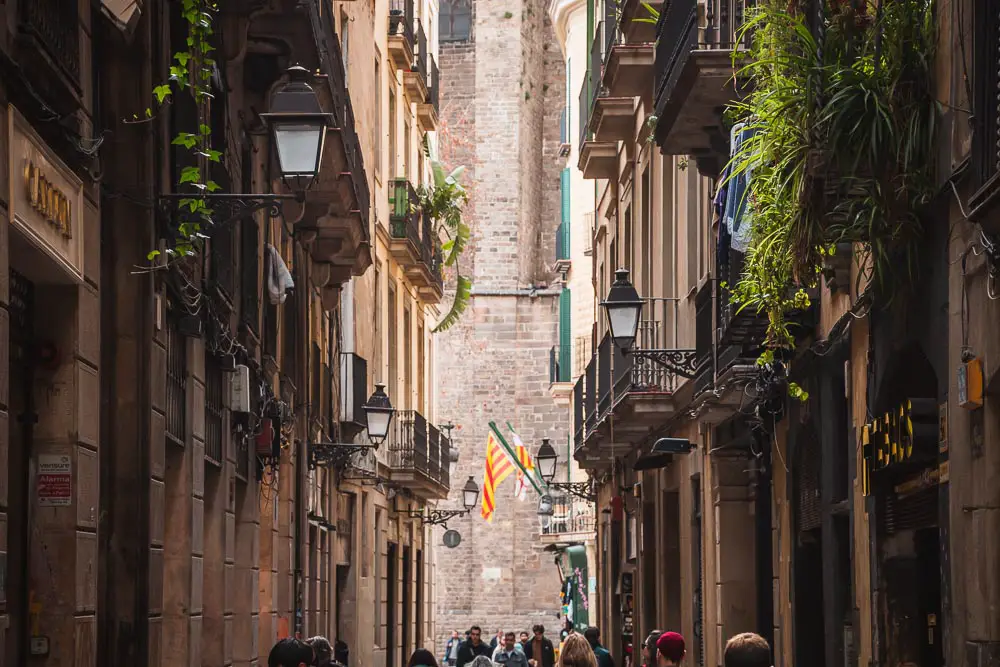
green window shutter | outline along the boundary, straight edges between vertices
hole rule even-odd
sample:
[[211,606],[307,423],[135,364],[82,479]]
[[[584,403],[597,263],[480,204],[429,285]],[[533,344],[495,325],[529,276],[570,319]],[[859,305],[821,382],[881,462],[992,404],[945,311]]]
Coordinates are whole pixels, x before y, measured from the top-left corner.
[[570,169],[566,168],[561,171],[560,180],[561,202],[561,220],[558,231],[557,248],[558,252],[557,259],[570,259],[570,203],[571,199],[570,184]]
[[572,375],[572,328],[571,321],[572,309],[571,292],[570,288],[564,288],[560,294],[559,325],[559,382],[569,382]]

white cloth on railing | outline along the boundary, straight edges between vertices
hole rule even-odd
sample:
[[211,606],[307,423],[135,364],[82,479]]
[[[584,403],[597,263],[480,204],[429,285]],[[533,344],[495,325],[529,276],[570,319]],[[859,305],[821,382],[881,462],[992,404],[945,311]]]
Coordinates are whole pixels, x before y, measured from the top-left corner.
[[267,249],[269,259],[267,281],[269,299],[271,304],[275,305],[284,303],[288,292],[294,289],[294,282],[286,265],[274,245],[268,244]]

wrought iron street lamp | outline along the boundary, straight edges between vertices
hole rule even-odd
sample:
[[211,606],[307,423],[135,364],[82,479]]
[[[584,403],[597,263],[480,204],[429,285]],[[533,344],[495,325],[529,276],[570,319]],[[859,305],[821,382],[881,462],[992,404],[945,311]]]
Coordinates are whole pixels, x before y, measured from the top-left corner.
[[616,346],[626,354],[640,360],[646,360],[671,372],[686,378],[693,378],[697,369],[697,351],[690,349],[633,349],[637,336],[640,319],[644,302],[629,279],[629,270],[619,269],[615,272],[616,278],[610,289],[607,298],[600,303],[606,312],[611,336]]
[[387,437],[395,409],[384,390],[385,386],[381,384],[376,384],[374,392],[363,406],[366,417],[366,426],[369,439],[377,449]]
[[309,82],[313,75],[303,67],[296,65],[287,69],[288,80],[272,94],[269,112],[260,115],[269,127],[281,177],[292,192],[305,192],[315,180],[320,170],[327,128],[333,125],[333,114],[323,112],[319,99]]
[[549,489],[565,492],[586,502],[596,502],[596,497],[592,480],[577,482],[554,482],[555,473],[558,455],[550,443],[549,438],[544,438],[536,456],[539,472]]
[[281,202],[289,200],[304,201],[306,192],[315,181],[320,170],[327,128],[333,125],[334,115],[323,112],[318,96],[309,83],[312,73],[297,64],[286,71],[288,80],[275,91],[270,101],[268,112],[260,114],[271,135],[272,148],[276,154],[280,173],[291,193],[226,193],[192,192],[161,194],[158,198],[161,207],[183,205],[185,200],[203,200],[212,213],[214,227],[226,225],[247,217],[258,211],[266,210],[271,218],[281,215]]
[[419,519],[425,524],[446,526],[450,519],[467,515],[475,508],[478,503],[480,490],[473,477],[469,477],[463,488],[463,509],[454,509],[406,510],[407,515]]
[[629,269],[618,269],[615,274],[616,278],[610,289],[608,296],[601,304],[605,311],[608,319],[610,331],[615,344],[623,350],[630,350],[636,338],[643,302],[629,278]]
[[354,454],[376,450],[388,436],[390,424],[395,411],[384,389],[384,385],[377,384],[373,394],[363,406],[366,415],[367,441],[359,444],[351,443],[335,443],[321,440],[309,445],[309,464],[311,468],[330,466],[340,469],[345,468]]

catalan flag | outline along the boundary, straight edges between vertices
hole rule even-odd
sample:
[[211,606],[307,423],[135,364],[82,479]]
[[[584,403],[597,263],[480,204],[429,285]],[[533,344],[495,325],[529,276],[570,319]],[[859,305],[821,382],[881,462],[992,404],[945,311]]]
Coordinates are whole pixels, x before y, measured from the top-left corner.
[[517,433],[508,422],[508,427],[511,432],[515,450],[518,460],[521,464],[517,472],[517,482],[515,492],[515,497],[522,501],[526,498],[528,481],[525,476],[534,474],[535,470],[533,458]]
[[482,490],[481,515],[487,522],[491,522],[495,507],[495,497],[497,486],[514,471],[514,465],[501,445],[495,433],[490,429],[487,442],[486,462]]

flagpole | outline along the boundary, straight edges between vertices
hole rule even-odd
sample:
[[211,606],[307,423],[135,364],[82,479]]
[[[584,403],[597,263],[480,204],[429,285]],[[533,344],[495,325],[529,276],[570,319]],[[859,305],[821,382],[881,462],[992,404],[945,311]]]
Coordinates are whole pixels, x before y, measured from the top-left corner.
[[[532,470],[535,476],[535,478],[542,487],[548,488],[548,483],[541,477],[539,468],[535,465]],[[516,430],[513,427],[511,423],[507,420],[506,424],[512,433],[516,434]],[[536,489],[538,488],[536,485]],[[530,451],[529,454],[530,457]]]
[[520,461],[516,454],[501,434],[494,421],[490,421],[489,426],[492,431],[499,441],[504,449],[515,465],[524,475],[532,485],[535,490],[540,496],[545,495],[533,477],[528,472]]

